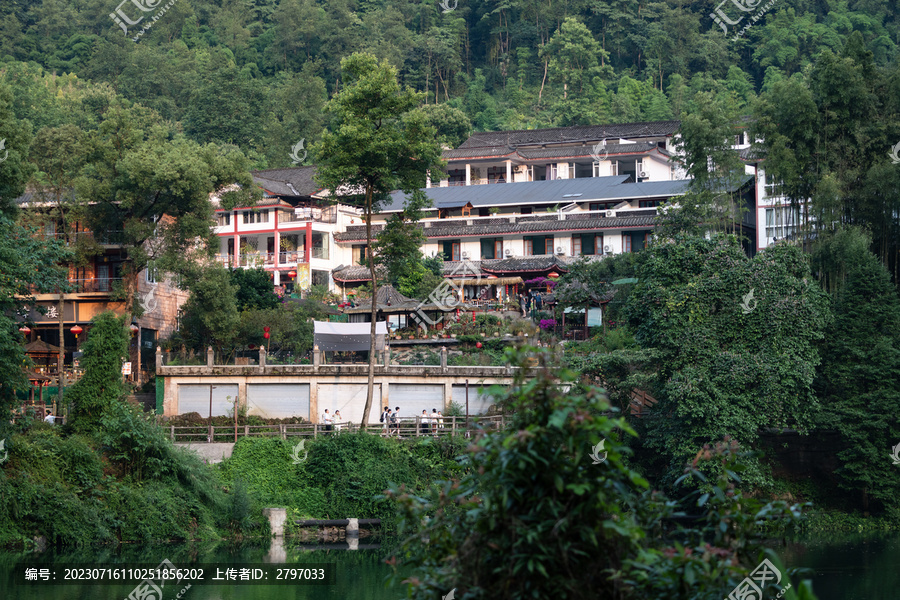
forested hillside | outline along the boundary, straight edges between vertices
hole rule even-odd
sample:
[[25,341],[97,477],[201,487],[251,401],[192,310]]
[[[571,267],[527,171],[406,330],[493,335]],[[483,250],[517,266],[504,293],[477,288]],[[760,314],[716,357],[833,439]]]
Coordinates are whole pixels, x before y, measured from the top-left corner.
[[[707,91],[728,101],[737,113],[747,112],[754,95],[782,78],[803,70],[823,48],[839,51],[852,31],[860,32],[877,65],[891,65],[897,52],[898,22],[897,2],[886,0],[834,1],[778,0],[738,39],[726,35],[709,15],[719,6],[712,2],[497,0],[447,0],[448,13],[437,0],[177,0],[137,42],[131,41],[142,25],[131,26],[128,37],[111,19],[117,0],[5,0],[0,7],[0,56],[6,61],[34,62],[48,71],[109,84],[116,93],[160,112],[198,142],[216,141],[237,144],[264,168],[289,165],[288,148],[300,139],[314,140],[324,125],[321,107],[340,84],[340,59],[358,50],[389,59],[399,70],[402,82],[428,94],[428,103],[449,103],[465,111],[477,130],[532,128],[574,124],[669,119],[693,111],[696,91]],[[119,5],[132,19],[157,13],[137,10],[135,2],[158,9],[161,0],[136,0]],[[729,2],[722,10],[736,12]]]

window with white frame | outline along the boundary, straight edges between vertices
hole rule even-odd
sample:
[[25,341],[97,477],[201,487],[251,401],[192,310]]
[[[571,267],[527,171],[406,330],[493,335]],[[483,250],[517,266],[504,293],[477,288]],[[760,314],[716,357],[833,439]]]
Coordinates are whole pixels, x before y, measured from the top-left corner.
[[158,275],[158,270],[153,262],[149,262],[145,271],[145,277],[147,283],[157,283],[159,274]]
[[765,230],[767,244],[793,236],[797,231],[800,221],[799,208],[785,207],[766,208],[765,220],[766,226]]
[[782,197],[784,194],[783,190],[784,186],[783,182],[775,180],[767,176],[764,188],[764,193],[766,198],[771,198]]

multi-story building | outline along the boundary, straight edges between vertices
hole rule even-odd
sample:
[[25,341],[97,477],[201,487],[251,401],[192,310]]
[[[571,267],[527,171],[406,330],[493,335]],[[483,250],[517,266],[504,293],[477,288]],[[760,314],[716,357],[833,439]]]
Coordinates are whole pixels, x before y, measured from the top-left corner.
[[340,204],[332,204],[325,200],[313,178],[315,167],[299,167],[253,172],[254,181],[264,190],[263,198],[253,207],[238,207],[232,210],[217,209],[215,232],[221,240],[217,260],[229,267],[262,268],[271,274],[274,285],[290,292],[296,288],[306,290],[311,285],[323,285],[331,287],[330,271],[337,265],[334,247],[334,236],[345,228],[361,221],[359,209]]
[[[88,330],[92,318],[106,310],[125,315],[127,307],[121,298],[122,274],[128,251],[122,243],[121,232],[113,231],[97,232],[88,230],[80,223],[76,222],[64,227],[52,205],[33,192],[28,192],[16,200],[29,223],[40,225],[44,238],[60,240],[74,248],[90,247],[92,251],[68,265],[68,290],[61,293],[35,294],[37,310],[33,309],[22,320],[28,327],[27,341],[40,340],[64,350],[64,365],[70,382],[77,375],[77,352],[86,336],[75,332]],[[133,337],[131,345],[132,379],[138,382],[145,381],[149,374],[148,365],[153,365],[157,341],[170,335],[177,326],[178,311],[187,298],[187,293],[163,278],[152,267],[138,273],[137,293],[145,312],[133,321]],[[57,376],[58,362],[52,362],[49,370],[51,375]]]

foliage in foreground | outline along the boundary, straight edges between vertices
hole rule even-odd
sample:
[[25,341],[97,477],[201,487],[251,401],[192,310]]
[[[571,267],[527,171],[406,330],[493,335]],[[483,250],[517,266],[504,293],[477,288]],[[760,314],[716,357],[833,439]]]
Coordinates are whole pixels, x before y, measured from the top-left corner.
[[[599,390],[562,389],[574,380],[574,374],[551,364],[547,354],[540,356],[541,366],[520,375],[503,403],[512,411],[510,429],[500,432],[483,431],[468,450],[469,473],[425,497],[405,488],[393,488],[387,496],[397,499],[402,509],[401,532],[405,537],[398,554],[388,562],[414,568],[414,575],[407,579],[409,598],[434,598],[454,589],[461,600],[547,598],[589,599],[672,598],[721,600],[765,557],[759,544],[760,524],[771,517],[787,523],[799,517],[799,507],[777,503],[765,504],[743,497],[734,484],[739,481],[736,443],[730,442],[704,449],[684,471],[702,482],[707,491],[681,502],[706,508],[702,517],[692,529],[677,529],[664,519],[676,515],[676,504],[651,489],[647,482],[627,465],[628,438],[635,435],[624,419],[609,416],[610,406]],[[703,461],[719,461],[720,479],[708,482],[699,468]],[[784,598],[814,598],[806,581],[796,590],[788,590]],[[589,453],[604,440],[605,460],[595,465]],[[523,365],[526,354],[510,351],[512,362]]]

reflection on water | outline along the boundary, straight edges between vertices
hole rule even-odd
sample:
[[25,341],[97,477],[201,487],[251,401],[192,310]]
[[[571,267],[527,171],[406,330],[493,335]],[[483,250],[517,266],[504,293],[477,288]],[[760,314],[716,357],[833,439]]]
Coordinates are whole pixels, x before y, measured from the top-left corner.
[[814,590],[820,600],[892,600],[900,597],[900,569],[896,568],[900,560],[900,536],[895,532],[879,532],[875,533],[823,533],[811,534],[789,543],[780,551],[788,567],[812,569],[804,578],[812,579]]
[[[337,576],[335,585],[245,585],[202,583],[193,584],[178,600],[385,600],[398,598],[403,593],[386,587],[386,579],[392,570],[382,561],[391,551],[374,538],[366,538],[351,552],[347,543],[304,545],[288,540],[286,544],[274,539],[270,545],[250,544],[234,545],[224,544],[179,544],[138,547],[129,545],[114,549],[91,549],[61,552],[49,551],[40,554],[0,552],[0,600],[126,600],[135,588],[137,581],[111,585],[81,584],[53,585],[14,584],[16,565],[22,563],[41,563],[59,573],[66,564],[85,563],[109,567],[125,563],[141,563],[154,567],[166,559],[181,568],[193,565],[238,566],[242,563],[267,563],[282,564],[331,563],[336,566]],[[162,600],[176,600],[176,596],[183,591],[184,585],[164,585]]]
[[[348,543],[305,545],[289,540],[286,544],[275,540],[270,544],[181,544],[138,547],[130,545],[115,549],[91,549],[59,553],[52,550],[39,554],[0,552],[0,600],[126,600],[137,582],[118,585],[58,585],[52,586],[12,585],[13,571],[17,563],[43,563],[58,571],[68,563],[87,563],[110,566],[123,563],[143,563],[154,566],[167,559],[177,566],[253,563],[334,563],[337,570],[337,583],[327,586],[243,586],[206,583],[193,585],[179,600],[392,600],[403,595],[403,590],[387,588],[385,581],[391,570],[382,561],[391,551],[392,540],[350,540],[357,543],[357,549],[350,552]],[[893,533],[815,534],[790,542],[779,550],[787,567],[811,569],[803,578],[811,578],[819,600],[891,600],[900,598],[900,535]],[[184,586],[166,586],[162,600],[174,600]]]

